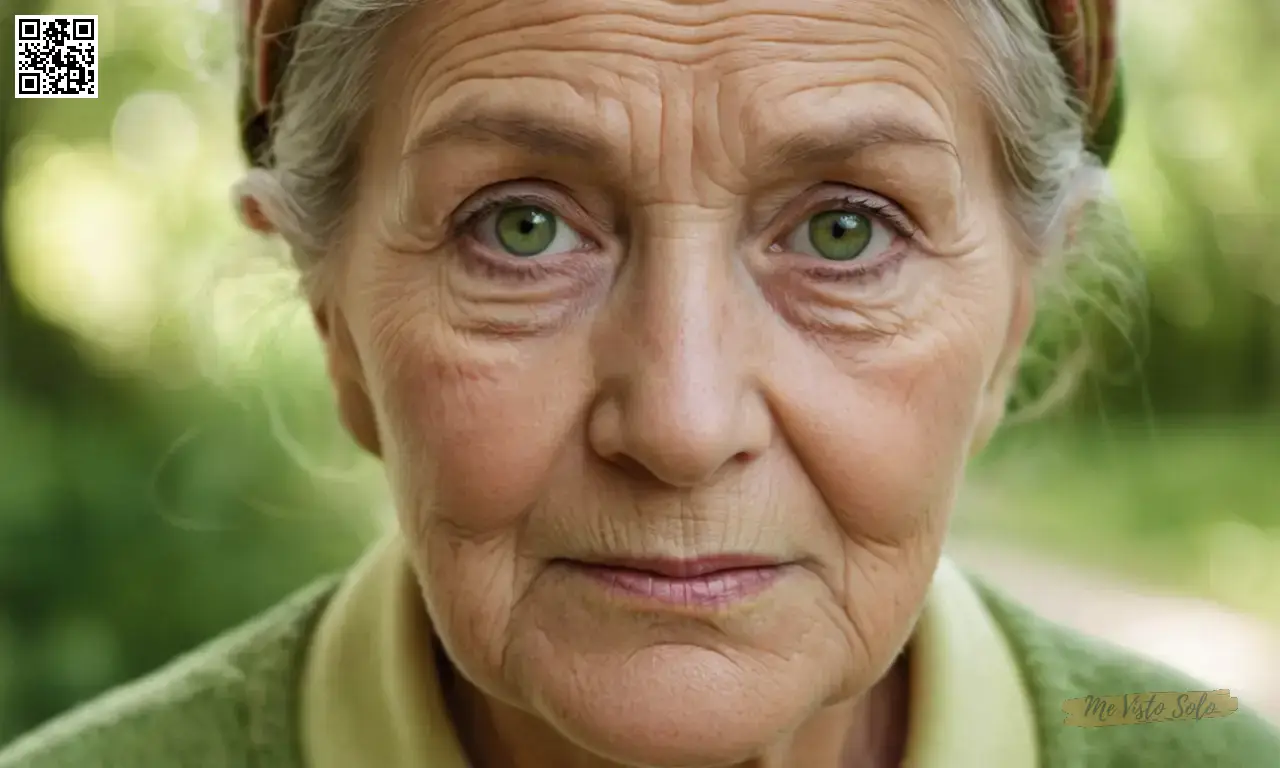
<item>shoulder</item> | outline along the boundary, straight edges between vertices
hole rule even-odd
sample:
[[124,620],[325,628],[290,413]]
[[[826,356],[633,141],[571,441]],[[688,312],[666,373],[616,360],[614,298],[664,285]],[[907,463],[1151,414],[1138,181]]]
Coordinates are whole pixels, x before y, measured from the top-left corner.
[[1219,687],[1205,684],[1160,663],[1074,631],[1041,618],[981,581],[971,577],[1014,651],[1035,707],[1045,766],[1092,765],[1156,766],[1177,765],[1253,766],[1274,764],[1280,757],[1280,732],[1245,707],[1226,717],[1122,726],[1085,728],[1065,725],[1064,701],[1075,698],[1158,692],[1212,691]]
[[303,590],[255,620],[216,639],[145,678],[112,691],[56,719],[0,750],[0,768],[86,768],[145,765],[149,768],[229,768],[247,765],[251,754],[264,765],[292,768],[297,764],[293,722],[297,682],[305,649],[316,619],[332,591],[336,580],[326,579]]

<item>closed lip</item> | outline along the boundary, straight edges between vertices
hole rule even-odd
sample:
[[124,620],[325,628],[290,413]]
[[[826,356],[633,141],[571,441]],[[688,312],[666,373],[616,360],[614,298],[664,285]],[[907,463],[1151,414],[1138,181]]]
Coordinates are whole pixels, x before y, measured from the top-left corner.
[[786,564],[785,561],[767,557],[735,554],[688,559],[670,558],[614,558],[587,560],[578,560],[577,564],[588,567],[626,570],[647,573],[671,579],[695,579],[728,571],[775,568]]

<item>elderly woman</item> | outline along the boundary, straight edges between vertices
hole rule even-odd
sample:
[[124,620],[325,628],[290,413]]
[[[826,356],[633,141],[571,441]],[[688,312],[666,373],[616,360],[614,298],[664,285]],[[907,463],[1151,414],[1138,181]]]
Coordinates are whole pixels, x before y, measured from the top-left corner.
[[1033,285],[1046,264],[1086,241],[1117,119],[1113,3],[1103,0],[324,0],[247,0],[245,145],[253,165],[238,193],[248,223],[283,238],[296,258],[325,352],[340,418],[354,440],[383,461],[398,511],[398,531],[343,578],[324,582],[147,680],[115,693],[18,742],[0,761],[3,768],[334,768],[638,766],[870,767],[1269,766],[1280,764],[1280,736],[1246,711],[1113,728],[1064,724],[1064,701],[1078,697],[1212,689],[1036,618],[963,574],[941,555],[964,463],[997,428],[1034,311]]

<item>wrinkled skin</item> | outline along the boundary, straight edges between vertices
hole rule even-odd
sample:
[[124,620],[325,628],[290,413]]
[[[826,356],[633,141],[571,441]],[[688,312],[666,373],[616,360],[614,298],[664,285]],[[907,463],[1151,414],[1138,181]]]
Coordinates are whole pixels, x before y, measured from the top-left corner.
[[[313,300],[344,422],[360,443],[383,458],[433,624],[466,683],[456,713],[477,765],[890,765],[905,731],[901,657],[936,565],[965,461],[995,427],[1030,316],[1027,268],[1005,214],[1007,190],[972,71],[972,36],[940,0],[451,0],[417,7],[400,22],[378,71],[377,96],[345,238],[330,257],[331,278]],[[596,556],[696,557],[728,552],[765,555],[793,564],[766,592],[713,609],[628,603],[553,561]],[[516,194],[556,214],[565,247],[555,254],[520,259],[495,246],[492,217],[466,218],[487,203]],[[804,247],[807,220],[848,200],[873,211],[874,248],[850,262],[832,262]]]

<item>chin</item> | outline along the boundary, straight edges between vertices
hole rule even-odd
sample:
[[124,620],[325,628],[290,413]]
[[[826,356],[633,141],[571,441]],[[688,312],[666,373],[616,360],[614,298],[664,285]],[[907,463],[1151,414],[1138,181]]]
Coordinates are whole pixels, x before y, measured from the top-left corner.
[[816,680],[812,687],[797,685],[796,675],[782,669],[770,671],[743,666],[715,651],[691,645],[661,645],[622,658],[596,658],[589,669],[581,667],[544,679],[530,698],[539,715],[566,738],[597,755],[622,764],[666,768],[687,768],[732,765],[756,757],[785,737],[821,706],[822,693]]

